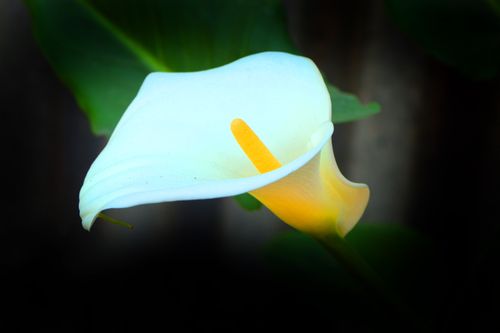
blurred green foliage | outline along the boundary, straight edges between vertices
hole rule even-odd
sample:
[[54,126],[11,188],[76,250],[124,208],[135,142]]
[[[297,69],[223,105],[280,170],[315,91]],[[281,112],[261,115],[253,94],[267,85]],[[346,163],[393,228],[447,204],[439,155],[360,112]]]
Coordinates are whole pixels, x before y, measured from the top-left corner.
[[341,123],[353,121],[365,118],[380,112],[380,104],[373,102],[363,104],[355,95],[348,93],[342,91],[330,84],[327,85],[332,101],[332,118],[334,123]]
[[394,20],[402,29],[416,40],[427,51],[443,62],[457,68],[465,74],[477,79],[491,78],[497,75],[500,70],[500,0],[386,0],[388,11]]
[[252,1],[248,0],[223,0],[207,1],[185,0],[180,1],[98,0],[26,0],[32,16],[35,34],[43,51],[58,74],[73,92],[79,104],[88,117],[94,132],[98,134],[110,135],[121,116],[134,97],[147,74],[156,71],[196,71],[222,65],[249,54],[269,50],[293,52],[285,26],[283,12],[279,1],[269,0]]
[[[220,66],[247,55],[263,51],[280,51],[297,53],[289,37],[281,1],[277,0],[217,0],[213,1],[179,0],[151,1],[128,0],[124,1],[110,0],[25,0],[31,12],[35,34],[43,51],[58,74],[74,93],[81,108],[87,114],[94,133],[110,135],[122,114],[137,92],[146,75],[153,71],[196,71]],[[334,109],[340,122],[354,120],[374,113],[379,108],[372,104],[365,108],[354,96],[335,91]]]
[[[437,278],[437,260],[433,243],[421,234],[401,225],[372,223],[359,223],[344,239],[377,273],[391,290],[416,314],[423,325],[432,320],[436,313],[439,300],[436,291],[440,282]],[[353,295],[364,297],[363,286],[353,279],[340,263],[332,258],[323,246],[310,236],[296,231],[290,231],[279,235],[269,243],[265,250],[265,256],[271,270],[278,279],[290,287],[301,286],[295,289],[310,295],[324,294],[325,299],[333,300],[328,311],[335,312],[339,316],[351,316],[348,309],[356,308],[361,303],[368,301],[368,307],[378,304],[377,300],[358,301]]]

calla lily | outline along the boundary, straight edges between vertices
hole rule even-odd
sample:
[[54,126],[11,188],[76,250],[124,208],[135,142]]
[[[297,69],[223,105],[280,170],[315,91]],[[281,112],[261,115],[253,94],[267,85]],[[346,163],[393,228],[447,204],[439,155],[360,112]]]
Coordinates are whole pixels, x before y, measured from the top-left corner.
[[265,52],[245,57],[222,67],[204,71],[187,73],[152,73],[145,80],[137,96],[123,115],[106,146],[89,169],[80,193],[80,213],[84,228],[89,229],[100,212],[110,208],[121,208],[144,204],[170,201],[217,198],[249,192],[285,222],[297,229],[316,236],[331,234],[344,236],[359,220],[368,202],[369,192],[367,185],[352,183],[342,176],[335,161],[331,141],[333,131],[330,97],[320,72],[310,59],[281,52]]

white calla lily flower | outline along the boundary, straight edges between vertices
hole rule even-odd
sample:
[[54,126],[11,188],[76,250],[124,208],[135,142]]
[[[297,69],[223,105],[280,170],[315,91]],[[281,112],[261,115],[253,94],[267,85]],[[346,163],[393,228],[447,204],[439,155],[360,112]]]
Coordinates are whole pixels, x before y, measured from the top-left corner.
[[357,223],[367,205],[369,194],[367,185],[351,183],[343,177],[335,162],[330,138],[333,132],[330,97],[320,72],[310,59],[281,52],[265,52],[245,57],[222,67],[204,71],[187,73],[152,73],[146,79],[137,96],[123,115],[106,146],[91,166],[80,193],[80,213],[84,228],[89,229],[100,212],[107,209],[170,201],[217,198],[249,192],[285,222],[302,231],[315,235],[334,233],[343,236]]

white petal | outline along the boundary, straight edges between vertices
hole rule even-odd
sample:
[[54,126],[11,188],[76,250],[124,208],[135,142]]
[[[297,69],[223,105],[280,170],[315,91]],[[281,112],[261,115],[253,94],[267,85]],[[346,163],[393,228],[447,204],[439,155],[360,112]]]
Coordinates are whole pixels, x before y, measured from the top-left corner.
[[[90,168],[80,193],[80,214],[85,228],[89,229],[98,213],[104,209],[128,207],[141,204],[179,200],[212,198],[235,195],[259,188],[282,178],[301,167],[317,154],[329,139],[333,131],[331,120],[330,98],[320,73],[312,61],[306,58],[278,52],[266,52],[243,58],[235,62],[212,70],[189,73],[153,73],[147,77],[137,96],[123,115],[107,145]],[[245,120],[283,165],[280,169],[261,175],[244,154],[230,131],[230,124],[236,117]]]

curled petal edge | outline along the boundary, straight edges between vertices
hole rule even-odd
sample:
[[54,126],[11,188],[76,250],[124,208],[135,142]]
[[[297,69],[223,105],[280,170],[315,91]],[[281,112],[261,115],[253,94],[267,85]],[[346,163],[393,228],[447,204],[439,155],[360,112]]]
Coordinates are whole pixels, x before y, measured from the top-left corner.
[[[83,187],[80,193],[80,215],[82,219],[82,225],[84,229],[90,230],[98,214],[106,209],[119,208],[125,208],[145,204],[186,200],[209,199],[227,197],[253,191],[278,181],[284,178],[303,167],[316,156],[321,153],[322,148],[330,139],[333,133],[333,124],[330,122],[326,122],[311,136],[311,148],[301,156],[277,169],[266,173],[250,177],[231,179],[224,179],[202,182],[194,186],[178,188],[168,188],[150,191],[142,191],[131,188],[107,194],[105,198],[97,197],[101,200],[93,200],[90,198],[91,194]],[[111,173],[108,177],[112,177]]]

